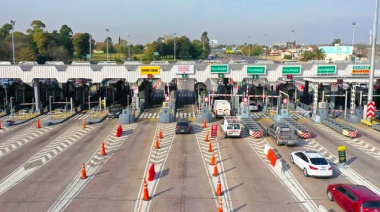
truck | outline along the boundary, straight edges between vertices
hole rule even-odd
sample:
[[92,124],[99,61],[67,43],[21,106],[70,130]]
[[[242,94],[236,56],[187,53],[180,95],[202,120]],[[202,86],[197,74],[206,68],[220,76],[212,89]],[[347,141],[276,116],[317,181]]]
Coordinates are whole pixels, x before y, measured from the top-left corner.
[[224,120],[222,124],[221,125],[221,131],[223,131],[225,136],[225,138],[230,137],[241,137],[241,127],[238,118],[234,116],[224,116]]
[[224,100],[215,100],[213,106],[213,111],[215,115],[215,118],[218,118],[224,116],[230,116],[231,114],[231,106],[229,102],[230,101]]
[[267,134],[273,137],[276,141],[278,146],[283,145],[292,146],[296,146],[296,145],[298,142],[298,136],[296,136],[291,128],[288,124],[282,123],[276,123],[267,128]]

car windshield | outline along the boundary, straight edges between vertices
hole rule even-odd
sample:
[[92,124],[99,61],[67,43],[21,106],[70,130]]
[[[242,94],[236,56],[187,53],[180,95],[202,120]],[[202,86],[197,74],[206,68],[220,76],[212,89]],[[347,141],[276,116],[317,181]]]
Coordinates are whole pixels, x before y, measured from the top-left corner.
[[186,122],[179,122],[178,121],[177,126],[188,126],[188,123]]
[[228,124],[230,125],[227,125],[227,129],[233,129],[233,125],[232,124]]
[[234,124],[234,129],[240,129],[240,124]]
[[328,162],[323,158],[310,158],[312,164],[317,165],[328,165]]
[[362,205],[363,208],[374,209],[380,209],[380,201],[366,201],[368,202],[363,202]]

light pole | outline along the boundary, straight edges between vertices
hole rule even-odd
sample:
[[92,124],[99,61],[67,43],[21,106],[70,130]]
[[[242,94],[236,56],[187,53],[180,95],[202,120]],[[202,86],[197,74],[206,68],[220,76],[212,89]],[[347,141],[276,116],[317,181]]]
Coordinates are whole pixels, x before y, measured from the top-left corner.
[[89,115],[89,120],[90,122],[91,114],[91,110],[90,101],[91,95],[88,95],[88,109],[90,114]]
[[176,33],[174,33],[174,60],[176,60]]
[[51,98],[54,96],[49,96],[49,101],[50,115],[50,120],[52,120],[52,107]]
[[131,60],[130,49],[130,44],[131,46],[130,41],[130,36],[128,33],[128,43],[127,41],[128,47],[128,60],[130,61]]
[[109,29],[108,28],[106,29],[107,33],[107,39],[106,37],[107,41],[107,61],[109,61],[108,48],[108,39],[109,41],[108,35]]
[[374,78],[375,66],[376,42],[377,33],[378,17],[379,4],[379,0],[376,0],[375,12],[374,17],[374,22],[372,32],[373,32],[372,37],[371,61],[370,70],[369,82],[368,97],[368,103],[372,102],[373,100],[373,82]]
[[89,56],[90,54],[89,61],[92,57],[92,44],[91,39],[92,41],[92,37],[93,36],[89,35]]
[[353,50],[354,48],[354,42],[355,28],[356,22],[352,22],[353,30],[352,42]]
[[250,36],[248,37],[249,41],[249,45],[248,43],[249,47],[249,58],[250,56],[250,50],[251,52],[250,47],[251,47],[250,44]]
[[293,61],[293,56],[294,42],[294,30],[291,30],[292,34],[292,45],[291,58]]
[[12,121],[14,121],[14,115],[13,104],[11,103],[13,103],[12,99],[16,98],[15,97],[11,97],[10,100],[10,109],[11,113]]
[[265,40],[264,44],[265,48],[265,60],[267,56],[267,49],[266,44],[267,38],[267,34],[265,34]]
[[14,29],[15,21],[11,20],[12,30],[12,40],[13,54],[13,65],[17,65],[15,63],[15,51],[14,36]]

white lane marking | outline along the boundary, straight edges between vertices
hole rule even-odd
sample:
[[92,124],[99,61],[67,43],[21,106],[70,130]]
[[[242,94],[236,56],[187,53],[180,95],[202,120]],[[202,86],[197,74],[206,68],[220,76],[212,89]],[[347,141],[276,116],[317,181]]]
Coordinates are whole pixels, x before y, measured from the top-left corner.
[[[4,193],[34,172],[44,165],[52,159],[64,151],[64,150],[55,155],[56,150],[50,147],[56,143],[67,142],[67,140],[60,137],[58,137],[39,152],[22,165],[16,170],[0,181],[0,195],[4,194]],[[85,135],[90,132],[94,129],[100,125],[95,125],[89,126],[83,130],[82,126],[75,125],[62,134],[72,134],[80,132],[85,132],[81,139]],[[46,153],[46,149],[52,150],[48,153]],[[71,142],[69,147],[76,142]]]
[[118,125],[114,128],[104,141],[107,155],[102,156],[99,148],[86,163],[86,173],[89,179],[80,179],[81,172],[78,173],[54,203],[49,209],[48,211],[61,211],[65,210],[74,199],[83,189],[108,160],[112,157],[113,153],[117,151],[122,144],[126,141],[133,131],[137,126],[137,124],[132,124],[130,125],[123,125],[122,128],[124,132],[122,136],[115,140],[113,135],[114,135],[118,126]]
[[[201,153],[202,160],[204,164],[210,185],[212,191],[215,199],[215,204],[218,205],[218,199],[216,195],[215,196],[216,190],[217,178],[212,176],[213,170],[213,166],[210,165],[210,160],[206,160],[205,158],[207,154],[211,154],[208,151],[208,147],[209,143],[204,141],[204,139],[207,133],[211,128],[209,127],[205,129],[199,124],[194,124],[193,126],[197,140],[198,146]],[[218,157],[215,155],[216,158],[218,158],[217,163],[218,170],[222,170],[219,173],[220,178],[224,194],[222,197],[223,201],[222,202],[224,211],[233,211],[233,207],[225,174],[225,171],[220,153],[219,142],[214,140],[213,150],[215,145],[217,146],[217,153]],[[207,148],[203,147],[207,145]]]
[[[312,211],[319,212],[318,208],[315,203],[310,197],[294,176],[292,174],[289,169],[284,170],[282,175],[277,172],[266,157],[266,155],[260,153],[264,151],[264,145],[267,144],[272,148],[266,138],[261,138],[257,139],[250,136],[247,130],[242,131],[242,136],[246,142],[247,142],[260,158],[268,168],[279,180],[284,186],[300,204],[306,211]],[[258,141],[262,142],[263,146],[257,146],[251,144]],[[282,160],[281,161],[282,164]]]
[[325,148],[315,140],[313,139],[307,139],[306,141],[302,141],[303,147],[308,150],[313,150],[318,152],[330,161],[330,165],[332,165],[335,171],[342,174],[340,175],[355,184],[364,185],[379,195],[380,195],[380,189],[378,188],[358,173],[355,171],[349,166],[344,164],[336,165],[339,161],[338,157],[337,157],[332,153]]

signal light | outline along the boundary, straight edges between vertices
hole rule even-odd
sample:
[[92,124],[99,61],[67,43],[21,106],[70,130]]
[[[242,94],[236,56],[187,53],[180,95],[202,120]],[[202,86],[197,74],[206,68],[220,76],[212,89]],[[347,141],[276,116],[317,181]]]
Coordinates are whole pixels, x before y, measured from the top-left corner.
[[287,79],[292,79],[292,75],[290,74],[288,74],[287,77]]

